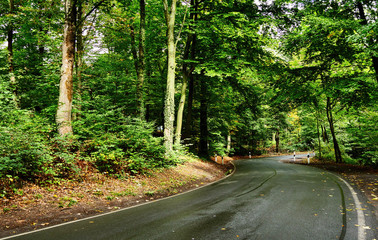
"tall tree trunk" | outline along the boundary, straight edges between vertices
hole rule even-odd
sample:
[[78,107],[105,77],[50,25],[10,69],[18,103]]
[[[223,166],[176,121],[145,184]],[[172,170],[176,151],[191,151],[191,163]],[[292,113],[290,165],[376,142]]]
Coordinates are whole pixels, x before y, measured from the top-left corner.
[[187,73],[183,73],[183,81],[182,85],[181,92],[180,100],[177,113],[176,122],[175,142],[175,145],[179,145],[181,142],[181,133],[182,129],[183,115],[186,97],[186,91],[188,83],[188,77]]
[[332,105],[328,96],[327,99],[327,108],[326,106],[327,114],[327,118],[329,123],[330,129],[332,135],[334,148],[335,155],[336,161],[337,163],[341,163],[343,162],[340,149],[337,141],[334,127],[334,123],[332,113]]
[[59,90],[59,99],[57,113],[56,118],[56,122],[58,126],[58,131],[60,135],[65,135],[73,133],[72,126],[72,119],[71,115],[72,109],[73,87],[73,72],[75,52],[75,31],[76,9],[76,0],[65,0],[65,16],[64,33],[64,37],[62,49],[62,61],[61,76]]
[[320,115],[318,112],[317,116],[318,115],[316,118],[317,122],[317,127],[318,143],[319,158],[320,160],[322,155],[321,148],[321,142],[320,133],[319,126],[320,128],[319,120],[318,116]]
[[[181,136],[183,119],[183,115],[186,97],[186,92],[188,84],[188,79],[191,73],[186,63],[183,63],[183,72],[182,70],[183,76],[183,81],[181,90],[181,94],[176,120],[176,124],[175,141],[175,145],[179,145],[181,141]],[[192,40],[192,36],[190,33],[187,39],[183,59],[184,61],[188,59],[191,44]]]
[[280,131],[278,127],[276,130],[275,138],[276,146],[276,153],[280,152],[279,151],[280,135],[279,137]]
[[192,133],[193,115],[193,109],[194,91],[194,75],[192,74],[191,73],[189,77],[188,90],[188,101],[186,114],[186,120],[184,130],[184,137],[187,138],[191,138]]
[[77,51],[76,52],[76,65],[77,87],[77,91],[76,91],[78,102],[76,106],[78,113],[77,112],[76,118],[80,118],[82,107],[82,76],[82,72],[84,65],[83,57],[84,53],[83,29],[84,21],[80,21],[83,17],[84,13],[82,2],[78,2],[77,13],[77,17],[79,24],[77,27],[76,36]]
[[321,114],[319,109],[320,109],[319,105],[317,101],[317,100],[314,99],[313,103],[315,108],[315,115],[317,127],[318,143],[319,159],[321,159],[321,154],[322,156],[321,149],[321,143],[320,132],[319,127],[321,127],[320,123],[319,122],[320,116]]
[[[15,76],[14,69],[13,48],[13,33],[14,35],[13,22],[8,25],[7,37],[8,63],[9,68],[8,71],[9,71],[10,83],[13,94],[13,102],[16,108],[20,108],[20,103],[18,93],[18,84],[17,80]],[[14,14],[14,2],[15,1],[11,0],[9,2],[9,10],[10,14]]]
[[327,131],[325,126],[321,125],[322,132],[323,142],[328,143],[329,141]]
[[[357,6],[359,13],[361,21],[362,19],[361,24],[363,25],[367,25],[368,23],[363,6],[361,1],[357,1]],[[373,67],[375,71],[376,80],[378,83],[378,57],[374,56],[372,56],[372,59]],[[369,42],[369,44],[374,45],[374,43],[373,42]]]
[[168,0],[163,0],[164,10],[167,26],[167,34],[168,56],[168,64],[167,81],[165,102],[164,113],[164,144],[167,154],[171,153],[173,150],[174,123],[174,115],[175,105],[174,101],[175,85],[175,75],[176,63],[175,59],[176,55],[176,50],[174,34],[174,29],[176,9],[176,4],[177,0],[172,0],[171,6],[169,11],[168,4]]
[[146,27],[145,19],[146,15],[145,10],[145,0],[140,0],[140,20],[139,39],[138,58],[137,79],[138,77],[137,86],[137,97],[139,116],[141,119],[145,120],[145,113],[146,115],[144,96],[144,92],[145,70],[145,25]]
[[204,156],[208,156],[208,134],[207,113],[208,109],[207,104],[207,88],[205,78],[201,79],[201,92],[200,113],[200,136],[199,151],[199,155]]
[[[192,116],[193,109],[194,89],[194,76],[192,73],[195,67],[195,63],[191,63],[191,71],[189,75],[189,84],[188,82],[189,88],[187,110],[186,122],[184,129],[184,137],[187,138],[191,138],[192,130],[193,117]],[[195,60],[196,56],[196,50],[197,36],[195,32],[192,34],[192,41],[190,54],[190,58],[191,60]],[[196,0],[191,0],[191,6],[193,6],[195,10],[191,12],[191,18],[194,23],[196,23],[198,19],[198,1]],[[194,31],[194,30],[190,24],[190,30]]]

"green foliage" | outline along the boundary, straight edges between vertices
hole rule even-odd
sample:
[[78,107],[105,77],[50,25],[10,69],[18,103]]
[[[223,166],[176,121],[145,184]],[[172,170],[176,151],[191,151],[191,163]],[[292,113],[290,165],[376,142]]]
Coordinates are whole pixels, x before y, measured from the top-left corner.
[[50,154],[50,150],[48,146],[48,137],[52,130],[50,126],[45,123],[44,119],[36,116],[33,116],[28,112],[20,110],[16,110],[12,111],[8,111],[6,117],[3,112],[3,121],[0,125],[0,130],[2,134],[0,136],[0,178],[1,178],[7,175],[16,176],[20,178],[28,178],[40,174],[44,174],[48,172],[47,167],[53,160]]
[[347,136],[347,138],[344,143],[345,147],[345,152],[353,159],[361,164],[378,166],[378,150],[377,146],[378,140],[378,133],[376,124],[378,120],[378,113],[373,109],[365,109],[355,112],[353,115],[354,119],[348,121],[345,128]]
[[88,148],[87,153],[98,169],[102,172],[106,172],[110,174],[129,173],[133,174],[143,172],[148,169],[154,168],[165,167],[174,164],[174,160],[166,158],[164,148],[162,145],[162,138],[152,136],[154,129],[154,124],[145,122],[138,119],[125,118],[123,123],[114,123],[113,126],[117,128],[103,135],[97,136],[87,143],[86,148]]

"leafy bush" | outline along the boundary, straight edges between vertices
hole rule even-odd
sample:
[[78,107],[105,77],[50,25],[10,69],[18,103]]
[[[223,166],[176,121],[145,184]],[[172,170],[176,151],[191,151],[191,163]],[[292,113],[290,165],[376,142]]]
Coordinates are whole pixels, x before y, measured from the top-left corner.
[[118,128],[119,132],[108,133],[101,136],[96,137],[88,143],[86,147],[91,161],[95,164],[99,171],[114,174],[122,172],[126,172],[134,174],[139,172],[143,172],[147,169],[162,167],[165,167],[176,163],[171,159],[168,159],[165,155],[165,150],[162,143],[162,138],[152,136],[154,129],[153,124],[136,119],[125,119],[124,124],[118,124]]
[[37,117],[31,117],[29,112],[22,111],[13,111],[8,114],[11,120],[8,117],[6,124],[3,123],[0,127],[0,179],[6,175],[17,176],[21,178],[30,178],[43,172],[42,166],[49,164],[52,160],[48,146],[48,134],[51,129],[47,126],[40,123],[44,121]]

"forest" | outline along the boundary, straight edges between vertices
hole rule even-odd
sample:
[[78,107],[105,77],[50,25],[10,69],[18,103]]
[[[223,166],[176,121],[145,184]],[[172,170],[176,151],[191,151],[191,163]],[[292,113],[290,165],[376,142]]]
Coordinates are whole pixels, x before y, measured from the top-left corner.
[[378,166],[377,100],[378,70],[378,16],[377,1],[370,0],[143,0],[0,0],[0,183],[0,197],[10,195],[15,183],[25,181],[38,182],[63,178],[80,179],[82,169],[90,168],[113,177],[122,177],[143,173],[149,169],[169,167],[181,163],[183,155],[191,154],[205,159],[211,156],[262,154],[268,152],[314,151],[319,159],[344,163]]

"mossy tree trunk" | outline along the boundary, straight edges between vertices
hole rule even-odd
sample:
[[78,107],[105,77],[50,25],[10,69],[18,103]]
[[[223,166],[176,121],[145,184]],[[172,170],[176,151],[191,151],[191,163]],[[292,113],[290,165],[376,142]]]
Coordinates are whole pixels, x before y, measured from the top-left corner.
[[168,56],[168,65],[167,80],[165,100],[164,115],[164,144],[167,154],[171,153],[173,150],[174,124],[175,106],[174,98],[175,88],[175,77],[176,63],[175,59],[176,55],[176,47],[175,43],[174,30],[176,10],[176,0],[172,0],[170,10],[168,4],[168,0],[163,0],[164,11],[167,27],[167,34]]

